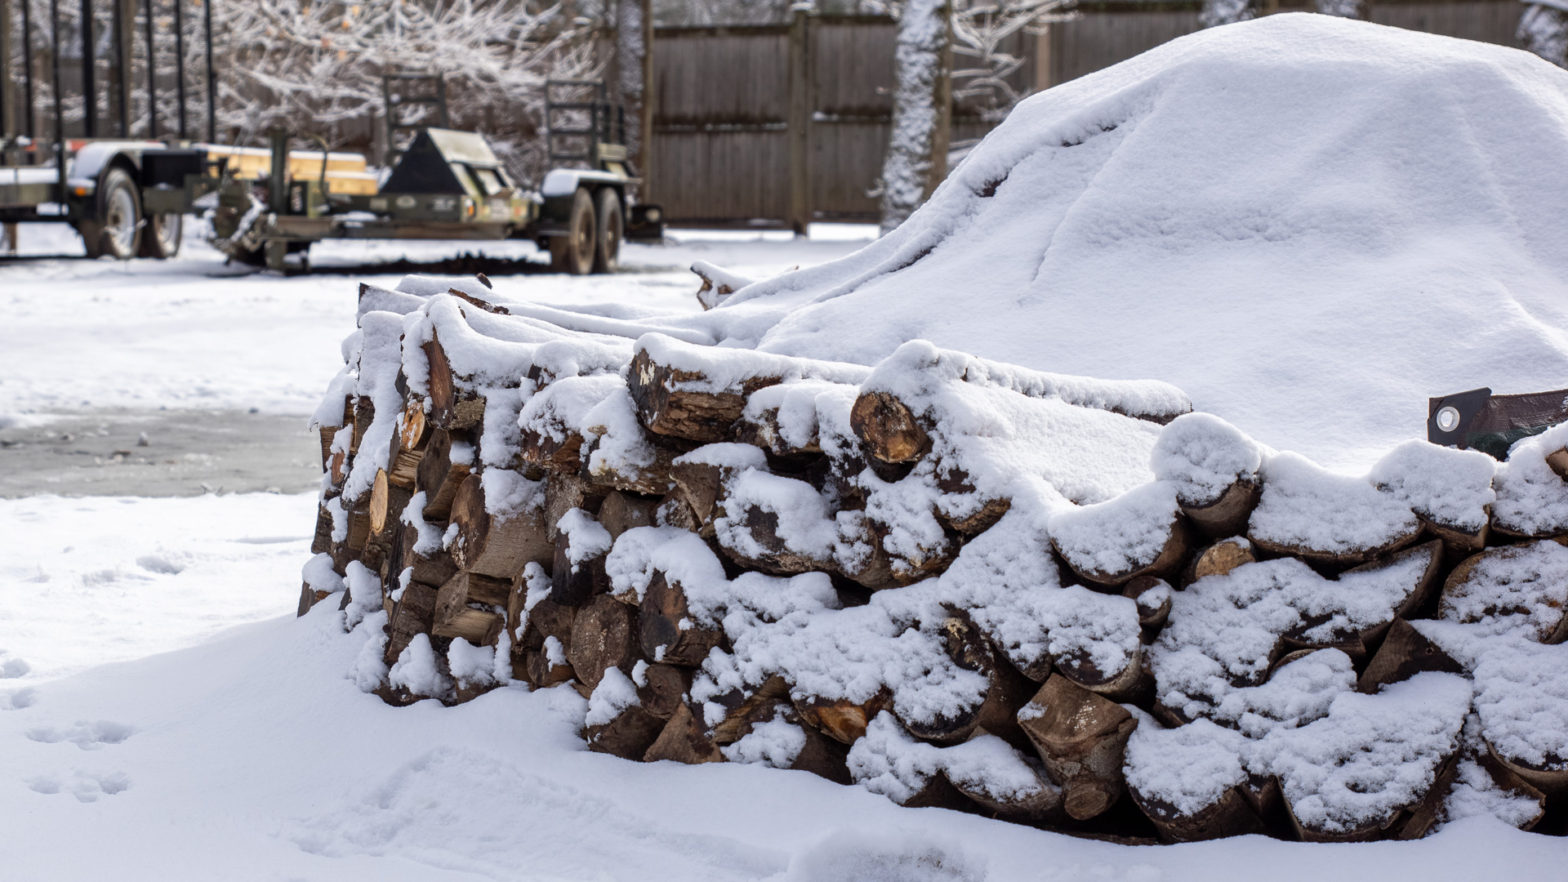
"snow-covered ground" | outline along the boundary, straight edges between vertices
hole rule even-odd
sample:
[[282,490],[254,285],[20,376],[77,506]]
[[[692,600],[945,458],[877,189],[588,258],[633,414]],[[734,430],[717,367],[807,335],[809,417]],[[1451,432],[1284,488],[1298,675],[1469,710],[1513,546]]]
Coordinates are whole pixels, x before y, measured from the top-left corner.
[[[900,809],[882,797],[799,773],[744,766],[641,765],[587,752],[575,732],[583,701],[569,690],[500,689],[464,706],[391,709],[347,679],[357,646],[341,637],[337,611],[324,604],[300,621],[292,613],[314,514],[314,495],[242,494],[172,498],[32,496],[0,502],[0,877],[20,879],[469,879],[1112,880],[1389,878],[1436,879],[1558,879],[1568,843],[1477,820],[1461,822],[1425,842],[1311,847],[1255,838],[1165,848],[1133,848],[1071,838],[940,810]],[[0,411],[34,420],[87,407],[190,408],[192,376],[202,376],[203,403],[226,409],[258,407],[304,417],[337,365],[338,341],[352,328],[355,277],[227,277],[215,259],[194,247],[186,258],[167,265],[49,260],[0,265],[4,375]],[[632,248],[629,271],[610,279],[571,279],[545,274],[497,281],[506,291],[577,303],[613,298],[657,311],[693,311],[695,285],[679,264],[701,258],[757,276],[838,256],[864,242],[731,235],[688,239],[672,248]],[[223,366],[231,354],[247,360],[245,370]]]
[[[82,493],[65,466],[58,481],[7,481],[0,504],[0,879],[355,879],[1076,880],[1561,880],[1568,839],[1524,833],[1483,817],[1457,821],[1422,842],[1308,846],[1253,837],[1147,849],[1077,839],[939,809],[901,809],[879,795],[799,773],[742,765],[637,764],[587,752],[576,733],[584,702],[570,689],[501,688],[463,706],[390,708],[349,679],[359,650],[328,603],[299,620],[292,615],[316,513],[314,493],[189,495],[190,483],[122,496],[37,495],[44,486]],[[1199,383],[1193,396],[1270,444],[1317,438],[1355,465],[1420,432],[1420,396],[1454,389],[1385,384],[1371,397],[1347,379],[1329,398],[1346,410],[1344,426],[1319,403],[1226,398],[1226,390],[1299,384],[1334,357],[1447,353],[1468,319],[1393,322],[1413,307],[1370,299],[1386,282],[1473,315],[1471,283],[1496,262],[1429,260],[1441,237],[1341,266],[1325,250],[1279,265],[1263,259],[1285,251],[1270,232],[1315,231],[1308,246],[1360,235],[1335,227],[1332,206],[1370,205],[1344,188],[1236,228],[1249,235],[1215,244],[1188,229],[1190,250],[1145,247],[1136,273],[1125,250],[1152,236],[1169,246],[1189,221],[1174,191],[1140,192],[1136,156],[1115,157],[1119,144],[1176,143],[1159,126],[1197,116],[1152,112],[1158,93],[1123,94],[1116,79],[1101,78],[1114,118],[1077,120],[1099,134],[1061,149],[1087,149],[1098,189],[1074,203],[1051,251],[1020,270],[1001,261],[1010,239],[976,243],[972,262],[931,275],[886,273],[871,297],[823,296],[792,320],[751,327],[782,349],[851,358],[919,334],[1044,368],[1186,381],[1162,369],[1177,363]],[[434,261],[474,246],[373,244],[320,247],[312,257],[319,276],[244,274],[193,242],[178,261],[120,264],[63,259],[78,246],[63,229],[25,228],[23,258],[0,261],[0,471],[39,471],[36,447],[4,433],[171,413],[161,432],[206,419],[228,427],[238,413],[298,420],[299,430],[276,443],[308,458],[317,440],[302,427],[340,363],[340,341],[353,330],[357,281],[391,284],[390,260]],[[695,314],[693,259],[757,279],[842,258],[868,241],[869,229],[822,229],[808,242],[772,234],[678,234],[668,247],[628,246],[624,273],[583,280],[534,271],[495,279],[499,295],[642,314]],[[1476,333],[1488,348],[1465,363],[1509,369],[1508,379],[1560,385],[1561,319],[1561,241],[1545,242],[1485,292],[1506,320]],[[1348,286],[1243,346],[1195,359],[1182,332],[1210,334],[1215,317],[1233,334],[1261,296],[1299,302],[1307,281],[1276,289],[1255,277],[1310,269]],[[1218,309],[1182,326],[1180,310],[1137,308],[1193,252],[1213,258],[1179,292]],[[1130,334],[1159,329],[1175,341],[1164,348],[1093,347],[1071,321],[1111,323]],[[784,283],[770,305],[709,313],[708,328],[731,327],[821,293]],[[951,291],[1009,277],[1021,284],[954,314]],[[1549,176],[1509,188],[1560,211],[1562,178]],[[804,281],[826,283],[881,259],[871,252]],[[1534,340],[1536,362],[1497,361],[1510,340]],[[1423,94],[1415,87],[1379,103],[1367,99],[1361,121]],[[1403,332],[1399,346],[1371,352],[1366,327]],[[1030,201],[1023,174],[983,198]],[[485,246],[490,257],[529,258],[532,245]],[[1072,284],[1022,285],[1047,264]],[[1212,98],[1201,68],[1175,84]],[[1138,215],[1130,199],[1167,198],[1163,211]],[[1049,179],[1062,164],[1049,157],[1028,160]],[[1488,199],[1506,187],[1481,163]],[[1205,230],[1237,220],[1217,205]],[[1442,205],[1475,203],[1468,191],[1455,191]],[[1149,220],[1148,229],[1116,227],[1127,216]],[[1268,81],[1232,83],[1268,94]],[[1414,418],[1390,408],[1409,397]],[[1070,309],[1044,310],[1061,293]],[[1041,328],[1073,328],[1043,341]],[[1289,164],[1265,150],[1251,158]]]

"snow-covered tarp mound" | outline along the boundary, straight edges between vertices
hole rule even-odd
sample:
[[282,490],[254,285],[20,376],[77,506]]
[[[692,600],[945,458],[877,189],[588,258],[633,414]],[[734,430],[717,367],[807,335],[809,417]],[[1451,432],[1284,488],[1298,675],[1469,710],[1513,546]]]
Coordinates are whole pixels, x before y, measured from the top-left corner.
[[946,807],[1070,832],[1176,842],[1255,832],[1309,840],[1417,838],[1450,820],[1482,814],[1522,828],[1560,829],[1568,781],[1568,551],[1554,540],[1568,535],[1567,424],[1520,443],[1502,465],[1482,454],[1408,442],[1354,478],[1265,447],[1161,381],[1101,380],[1030,370],[911,340],[871,366],[724,347],[623,323],[574,330],[468,282],[451,290],[410,281],[400,292],[361,287],[359,329],[345,344],[346,363],[317,414],[325,471],[312,560],[305,567],[301,614],[331,598],[358,649],[350,677],[392,704],[466,701],[493,689],[559,689],[580,694],[587,748],[641,761],[752,763],[809,772],[881,793],[901,805]]
[[1555,388],[1568,366],[1568,73],[1525,52],[1320,15],[1286,14],[1196,33],[1023,101],[902,227],[852,256],[743,287],[705,318],[715,338],[765,351],[872,364],[912,338],[1026,367],[1101,377],[1163,379],[1188,391],[1198,409],[1218,414],[1274,448],[1294,450],[1330,467],[1360,469],[1423,425],[1427,397],[1488,385],[1499,393]]

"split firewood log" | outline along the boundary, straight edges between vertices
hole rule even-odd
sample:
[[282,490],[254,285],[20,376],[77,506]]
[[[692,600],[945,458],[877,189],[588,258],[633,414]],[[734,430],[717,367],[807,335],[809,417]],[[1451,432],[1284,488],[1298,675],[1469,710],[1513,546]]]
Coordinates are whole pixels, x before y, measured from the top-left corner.
[[1232,836],[1265,833],[1265,825],[1250,801],[1239,788],[1225,789],[1219,799],[1193,812],[1183,812],[1166,802],[1140,794],[1136,788],[1129,787],[1129,793],[1135,804],[1154,824],[1162,840],[1173,843],[1202,841]]
[[1457,565],[1444,583],[1438,605],[1438,617],[1445,620],[1470,624],[1484,624],[1490,630],[1517,629],[1530,639],[1542,643],[1562,643],[1568,636],[1568,550],[1549,539],[1490,549],[1467,558]]
[[553,542],[560,536],[560,520],[571,510],[580,509],[592,515],[599,505],[604,491],[591,485],[576,474],[557,474],[547,474],[544,479],[545,491],[544,518],[548,539]]
[[354,397],[345,397],[342,412],[342,417],[333,425],[322,424],[317,426],[321,448],[323,471],[330,471],[333,457],[333,445],[339,431],[346,426],[353,426]]
[[[615,490],[643,495],[663,495],[674,489],[673,462],[682,452],[658,445],[650,445],[653,456],[650,462],[636,463],[597,458],[594,454],[606,447],[607,436],[600,432],[591,442],[585,455],[586,466],[581,475],[600,492]],[[605,429],[602,425],[589,430]]]
[[629,673],[640,657],[637,646],[637,610],[606,595],[599,595],[577,613],[574,620],[567,656],[581,683],[591,689],[598,686],[606,669],[613,667]]
[[666,726],[666,722],[657,718],[640,706],[632,705],[622,710],[609,723],[585,727],[584,736],[590,751],[610,754],[627,759],[642,760]]
[[666,760],[688,764],[697,764],[724,761],[724,757],[717,746],[707,734],[699,718],[687,703],[682,702],[668,719],[659,735],[641,758],[646,762]]
[[1297,454],[1281,453],[1270,460],[1263,494],[1247,525],[1247,536],[1256,547],[1272,555],[1291,556],[1325,569],[1344,569],[1381,558],[1418,541],[1424,526],[1407,504],[1362,479],[1331,473]]
[[481,475],[473,474],[464,480],[453,502],[451,520],[459,529],[451,550],[454,559],[464,570],[504,579],[515,578],[528,562],[547,563],[554,559],[554,544],[548,540],[542,510],[517,512],[505,518],[491,515],[487,509]]
[[530,650],[525,653],[524,665],[528,682],[536,688],[543,689],[570,682],[577,676],[575,670],[560,653],[560,643],[549,637],[544,646],[536,650]]
[[1197,553],[1185,572],[1182,584],[1186,586],[1210,575],[1223,575],[1245,564],[1255,562],[1257,558],[1251,543],[1244,536],[1234,536],[1211,544]]
[[979,714],[977,730],[997,736],[1021,751],[1032,750],[1032,743],[1019,724],[1017,718],[1018,711],[1029,702],[1039,687],[1039,683],[1023,674],[1000,652],[992,649],[994,663],[991,673],[991,684]]
[[1169,617],[1174,595],[1171,585],[1163,579],[1146,575],[1130,580],[1123,590],[1122,594],[1136,602],[1144,643],[1152,642]]
[[432,633],[437,636],[460,637],[476,645],[495,645],[505,624],[505,616],[493,608],[507,606],[511,589],[510,582],[470,572],[459,572],[441,586],[438,592]]
[[1215,538],[1235,535],[1244,529],[1262,494],[1262,485],[1256,475],[1240,477],[1216,497],[1201,504],[1193,504],[1181,499],[1181,511],[1193,525],[1206,536]]
[[[1146,484],[1103,503],[1064,510],[1054,515],[1050,522],[1053,546],[1074,573],[1087,582],[1106,587],[1118,587],[1139,576],[1150,575],[1162,578],[1173,576],[1187,555],[1190,545],[1190,532],[1177,504],[1174,490],[1161,484]],[[1125,537],[1122,541],[1107,541],[1108,536]]]
[[447,552],[440,549],[424,555],[415,549],[419,540],[418,530],[400,523],[392,541],[393,550],[389,556],[390,567],[389,578],[397,579],[405,568],[412,568],[411,580],[434,585],[443,585],[458,572],[458,567]]
[[704,625],[692,620],[684,590],[678,582],[671,582],[666,574],[656,571],[648,583],[637,617],[639,647],[644,656],[657,662],[692,667],[700,665],[712,649],[723,640],[723,631],[716,626]]
[[944,503],[954,498],[965,498],[977,492],[976,488],[968,475],[960,469],[944,467],[938,469],[936,481],[937,487],[942,493],[937,506],[937,515],[948,529],[964,536],[975,536],[995,525],[1011,508],[1011,498],[987,498],[960,514]]
[[710,734],[716,744],[723,746],[731,744],[743,737],[757,723],[772,719],[774,704],[780,701],[788,701],[790,697],[790,684],[782,677],[774,674],[750,692],[739,689],[731,690],[713,697],[710,701],[725,709],[724,717],[710,728]]
[[932,442],[926,425],[912,412],[910,408],[891,393],[874,390],[860,393],[851,409],[851,427],[869,455],[880,462],[893,464],[917,462],[931,450]]
[[1357,690],[1363,693],[1374,693],[1384,685],[1405,680],[1421,671],[1436,671],[1454,673],[1464,673],[1462,666],[1436,644],[1425,637],[1403,618],[1397,618],[1391,625],[1376,654],[1372,657],[1357,682]]
[[615,489],[605,495],[598,513],[599,522],[610,534],[612,539],[616,539],[627,530],[644,526],[653,526],[656,522],[656,513],[660,503],[660,499],[629,494]]
[[[437,429],[432,432],[416,472],[416,488],[426,493],[423,516],[431,522],[445,522],[450,516],[452,505],[458,491],[472,471],[472,446],[464,436],[458,439],[445,429]],[[454,442],[458,442],[461,456],[453,457]]]
[[354,418],[351,425],[352,431],[349,448],[350,455],[356,455],[359,451],[363,439],[374,420],[375,410],[373,401],[369,397],[361,396],[354,399]]
[[[733,762],[762,762],[777,767],[809,772],[838,783],[849,784],[851,779],[846,763],[848,750],[845,745],[826,736],[803,721],[787,697],[775,698],[754,696],[743,705],[744,714],[730,713],[714,732],[726,733],[722,753]],[[772,734],[780,727],[789,727],[800,734],[800,749],[791,757],[770,755],[777,745],[759,744],[745,740],[760,728]],[[763,696],[775,694],[765,690]]]
[[638,699],[641,705],[656,717],[669,720],[684,703],[691,686],[693,675],[692,669],[662,663],[643,664],[640,678],[634,665],[633,679],[637,686]]
[[1282,644],[1286,651],[1308,648],[1339,648],[1358,663],[1363,662],[1382,639],[1395,619],[1410,616],[1429,599],[1437,584],[1443,560],[1443,545],[1437,539],[1396,552],[1385,557],[1350,569],[1339,575],[1338,582],[1353,581],[1361,574],[1407,571],[1411,574],[1409,581],[1400,586],[1402,597],[1390,611],[1387,619],[1368,626],[1357,627],[1332,624],[1338,610],[1315,611],[1304,616],[1303,621],[1283,636]]
[[318,504],[317,513],[317,519],[312,541],[311,554],[319,554],[328,552],[332,544],[333,520],[331,512],[325,504]]
[[[1164,842],[1185,842],[1264,832],[1263,823],[1243,792],[1247,787],[1248,777],[1242,756],[1246,740],[1240,733],[1204,719],[1165,730],[1145,716],[1129,738],[1124,764],[1128,792],[1133,802],[1155,826]],[[1201,774],[1186,772],[1201,769]]]
[[483,423],[485,399],[453,373],[451,364],[436,332],[432,330],[431,340],[422,346],[429,365],[428,385],[430,410],[429,421],[434,427],[448,430],[472,428]]
[[1138,722],[1128,711],[1108,699],[1080,687],[1061,676],[1051,676],[1017,716],[1019,724],[1032,741],[1051,778],[1063,786],[1065,811],[1075,820],[1089,820],[1109,810],[1126,789],[1122,766],[1127,740]]
[[297,617],[304,616],[318,603],[330,596],[330,592],[313,588],[309,581],[302,584],[301,596],[297,609]]
[[573,536],[562,531],[555,539],[555,552],[551,569],[552,579],[551,599],[563,605],[580,607],[588,603],[594,596],[606,593],[611,585],[605,570],[606,548],[586,556],[573,550]]
[[891,698],[883,691],[862,702],[857,702],[846,699],[824,699],[791,694],[791,700],[801,719],[809,725],[826,735],[843,744],[850,745],[863,736],[871,719],[890,706]]
[[415,487],[419,466],[431,434],[431,428],[424,412],[424,400],[412,395],[407,400],[399,421],[398,431],[392,434],[388,459],[388,479],[393,485],[411,490]]
[[[939,627],[944,652],[956,667],[979,674],[989,679],[995,676],[996,663],[988,641],[966,613],[951,608]],[[984,693],[968,706],[958,707],[929,719],[923,719],[899,713],[895,704],[895,715],[910,734],[922,740],[937,744],[952,744],[966,740],[979,724],[989,693]]]
[[416,582],[412,582],[406,587],[394,606],[387,629],[387,642],[384,654],[384,662],[389,665],[393,664],[417,634],[429,633],[433,627],[438,591],[437,587]]
[[651,432],[706,444],[731,438],[735,421],[743,414],[747,397],[756,390],[794,379],[814,379],[858,384],[869,371],[860,366],[691,344],[658,335],[648,335],[639,340],[628,373],[628,383],[641,423]]
[[371,491],[368,510],[370,539],[390,542],[390,530],[396,527],[403,512],[412,494],[410,490],[391,482],[389,473],[384,469],[378,469]]
[[642,424],[651,432],[705,443],[726,440],[732,425],[744,410],[746,392],[742,389],[714,388],[712,381],[700,371],[683,370],[658,361],[648,349],[639,349],[633,359],[628,374],[628,382]]
[[693,531],[708,539],[714,535],[713,521],[722,514],[720,504],[725,492],[725,485],[740,473],[750,468],[765,469],[767,460],[760,450],[739,444],[727,444],[722,446],[700,448],[689,455],[682,456],[672,464],[671,475],[674,485],[672,496],[676,498],[676,508],[683,504],[687,510],[679,514],[679,520],[689,520],[695,524]]
[[348,519],[348,531],[345,543],[348,548],[357,552],[364,551],[371,536],[371,517],[370,512],[371,494],[364,494],[350,506],[347,513]]

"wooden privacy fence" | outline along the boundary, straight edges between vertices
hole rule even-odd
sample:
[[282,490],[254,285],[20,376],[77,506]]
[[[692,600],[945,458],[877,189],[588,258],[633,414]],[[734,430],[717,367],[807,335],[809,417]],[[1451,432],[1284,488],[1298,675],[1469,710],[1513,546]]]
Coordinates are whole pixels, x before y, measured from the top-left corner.
[[[654,41],[654,101],[652,157],[648,171],[650,199],[660,202],[673,223],[803,227],[812,220],[876,221],[879,201],[874,195],[890,130],[895,23],[886,17],[818,17],[798,14],[790,25],[657,29]],[[974,105],[959,101],[954,108],[953,139],[978,137],[990,128]]]
[[[878,219],[877,187],[890,129],[895,23],[886,17],[817,17],[801,13],[787,25],[657,28],[653,39],[652,134],[646,198],[663,204],[669,222],[688,225],[802,228],[813,220],[874,222]],[[1006,50],[1025,60],[1010,80],[1022,92],[1046,88],[1107,67],[1197,29],[1200,3],[1189,0],[1090,0],[1078,3],[1079,16],[1040,35],[1020,35]],[[1372,22],[1511,46],[1522,6],[1515,0],[1371,0]],[[981,138],[991,127],[975,104],[957,101],[953,111],[953,142]],[[1264,12],[1309,11],[1310,4],[1274,2]]]

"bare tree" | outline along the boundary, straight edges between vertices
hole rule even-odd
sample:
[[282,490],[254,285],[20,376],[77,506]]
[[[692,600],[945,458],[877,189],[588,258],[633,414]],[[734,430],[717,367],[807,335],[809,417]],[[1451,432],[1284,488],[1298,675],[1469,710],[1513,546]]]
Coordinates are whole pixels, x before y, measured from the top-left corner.
[[952,71],[955,101],[977,103],[987,121],[1000,121],[1028,92],[1016,82],[1015,76],[1028,59],[1023,55],[1009,50],[1019,34],[1038,34],[1051,24],[1066,21],[1074,17],[1069,11],[1075,0],[1027,0],[991,3],[980,0],[966,0],[955,5],[953,20],[953,54],[967,65]]

